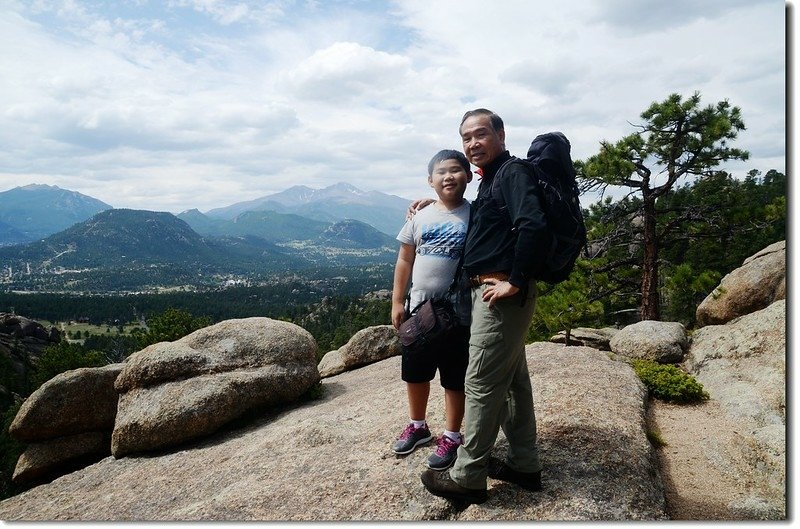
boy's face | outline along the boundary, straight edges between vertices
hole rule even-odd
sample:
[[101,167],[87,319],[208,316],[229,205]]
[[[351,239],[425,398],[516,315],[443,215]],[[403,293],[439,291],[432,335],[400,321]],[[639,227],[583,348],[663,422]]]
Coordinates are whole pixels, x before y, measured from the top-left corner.
[[434,189],[441,200],[446,201],[460,201],[463,197],[467,185],[472,179],[472,173],[465,170],[457,160],[449,159],[434,164],[432,173],[428,178],[429,183]]

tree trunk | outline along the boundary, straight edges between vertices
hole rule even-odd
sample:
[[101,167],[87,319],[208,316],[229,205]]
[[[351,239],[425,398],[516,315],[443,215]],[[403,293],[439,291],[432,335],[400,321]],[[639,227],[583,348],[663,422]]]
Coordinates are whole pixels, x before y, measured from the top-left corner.
[[643,238],[643,250],[644,254],[643,263],[641,293],[641,320],[660,320],[660,313],[658,291],[658,244],[656,236],[656,226],[655,199],[646,196],[643,205]]

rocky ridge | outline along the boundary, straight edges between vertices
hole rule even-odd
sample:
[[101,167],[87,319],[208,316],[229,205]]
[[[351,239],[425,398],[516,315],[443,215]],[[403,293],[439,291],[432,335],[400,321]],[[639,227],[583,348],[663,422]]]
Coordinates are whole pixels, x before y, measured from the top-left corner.
[[[60,331],[54,327],[46,328],[37,322],[13,313],[0,312],[0,360],[8,361],[12,369],[20,379],[26,377],[30,367],[30,363],[39,357],[45,348],[58,343],[61,339]],[[7,388],[0,382],[0,395],[4,396],[9,395],[13,388]]]
[[[323,379],[324,395],[320,399],[273,412],[244,427],[229,430],[172,450],[119,458],[110,457],[0,503],[0,518],[7,520],[159,521],[184,520],[340,521],[345,520],[642,520],[665,519],[664,497],[653,448],[646,439],[645,413],[646,391],[629,366],[609,359],[608,355],[590,348],[535,344],[526,348],[539,413],[539,434],[544,467],[544,492],[531,493],[502,482],[491,481],[489,502],[462,510],[426,492],[419,479],[430,449],[421,449],[404,458],[392,454],[389,443],[406,422],[405,387],[399,376],[399,356]],[[444,422],[441,391],[433,391],[429,421],[439,430]],[[496,449],[501,455],[507,446],[501,437]]]

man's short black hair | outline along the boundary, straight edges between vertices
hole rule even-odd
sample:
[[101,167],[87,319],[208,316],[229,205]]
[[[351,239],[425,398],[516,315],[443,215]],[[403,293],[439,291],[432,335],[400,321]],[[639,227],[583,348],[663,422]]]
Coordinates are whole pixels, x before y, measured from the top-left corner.
[[437,164],[444,161],[452,159],[457,161],[468,175],[471,173],[470,164],[465,156],[461,151],[447,149],[440,151],[433,156],[428,165],[428,172],[429,176],[432,176],[434,167]]
[[484,115],[489,116],[491,125],[495,132],[498,132],[504,129],[504,123],[500,116],[490,110],[483,108],[479,108],[473,110],[467,111],[462,118],[459,128],[459,135],[461,132],[461,127],[467,118],[477,115]]

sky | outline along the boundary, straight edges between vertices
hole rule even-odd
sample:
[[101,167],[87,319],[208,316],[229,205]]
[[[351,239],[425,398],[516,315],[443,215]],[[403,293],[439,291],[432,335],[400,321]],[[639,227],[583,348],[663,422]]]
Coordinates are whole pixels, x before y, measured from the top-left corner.
[[[733,144],[750,152],[750,160],[719,166],[740,178],[752,169],[786,171],[786,4],[772,0],[569,0],[435,0],[364,1],[134,0],[0,1],[0,191],[34,183],[54,185],[98,198],[114,207],[179,212],[194,208],[204,211],[279,192],[297,184],[319,189],[340,182],[411,199],[433,195],[427,183],[427,161],[441,148],[461,149],[458,126],[465,111],[482,106],[503,116],[510,153],[523,156],[535,134],[559,129],[571,139],[574,160],[597,154],[601,140],[615,141],[634,132],[643,110],[675,92],[687,97],[700,91],[703,106],[726,100],[741,108],[746,127]],[[477,180],[468,186],[468,199],[477,192]]]

